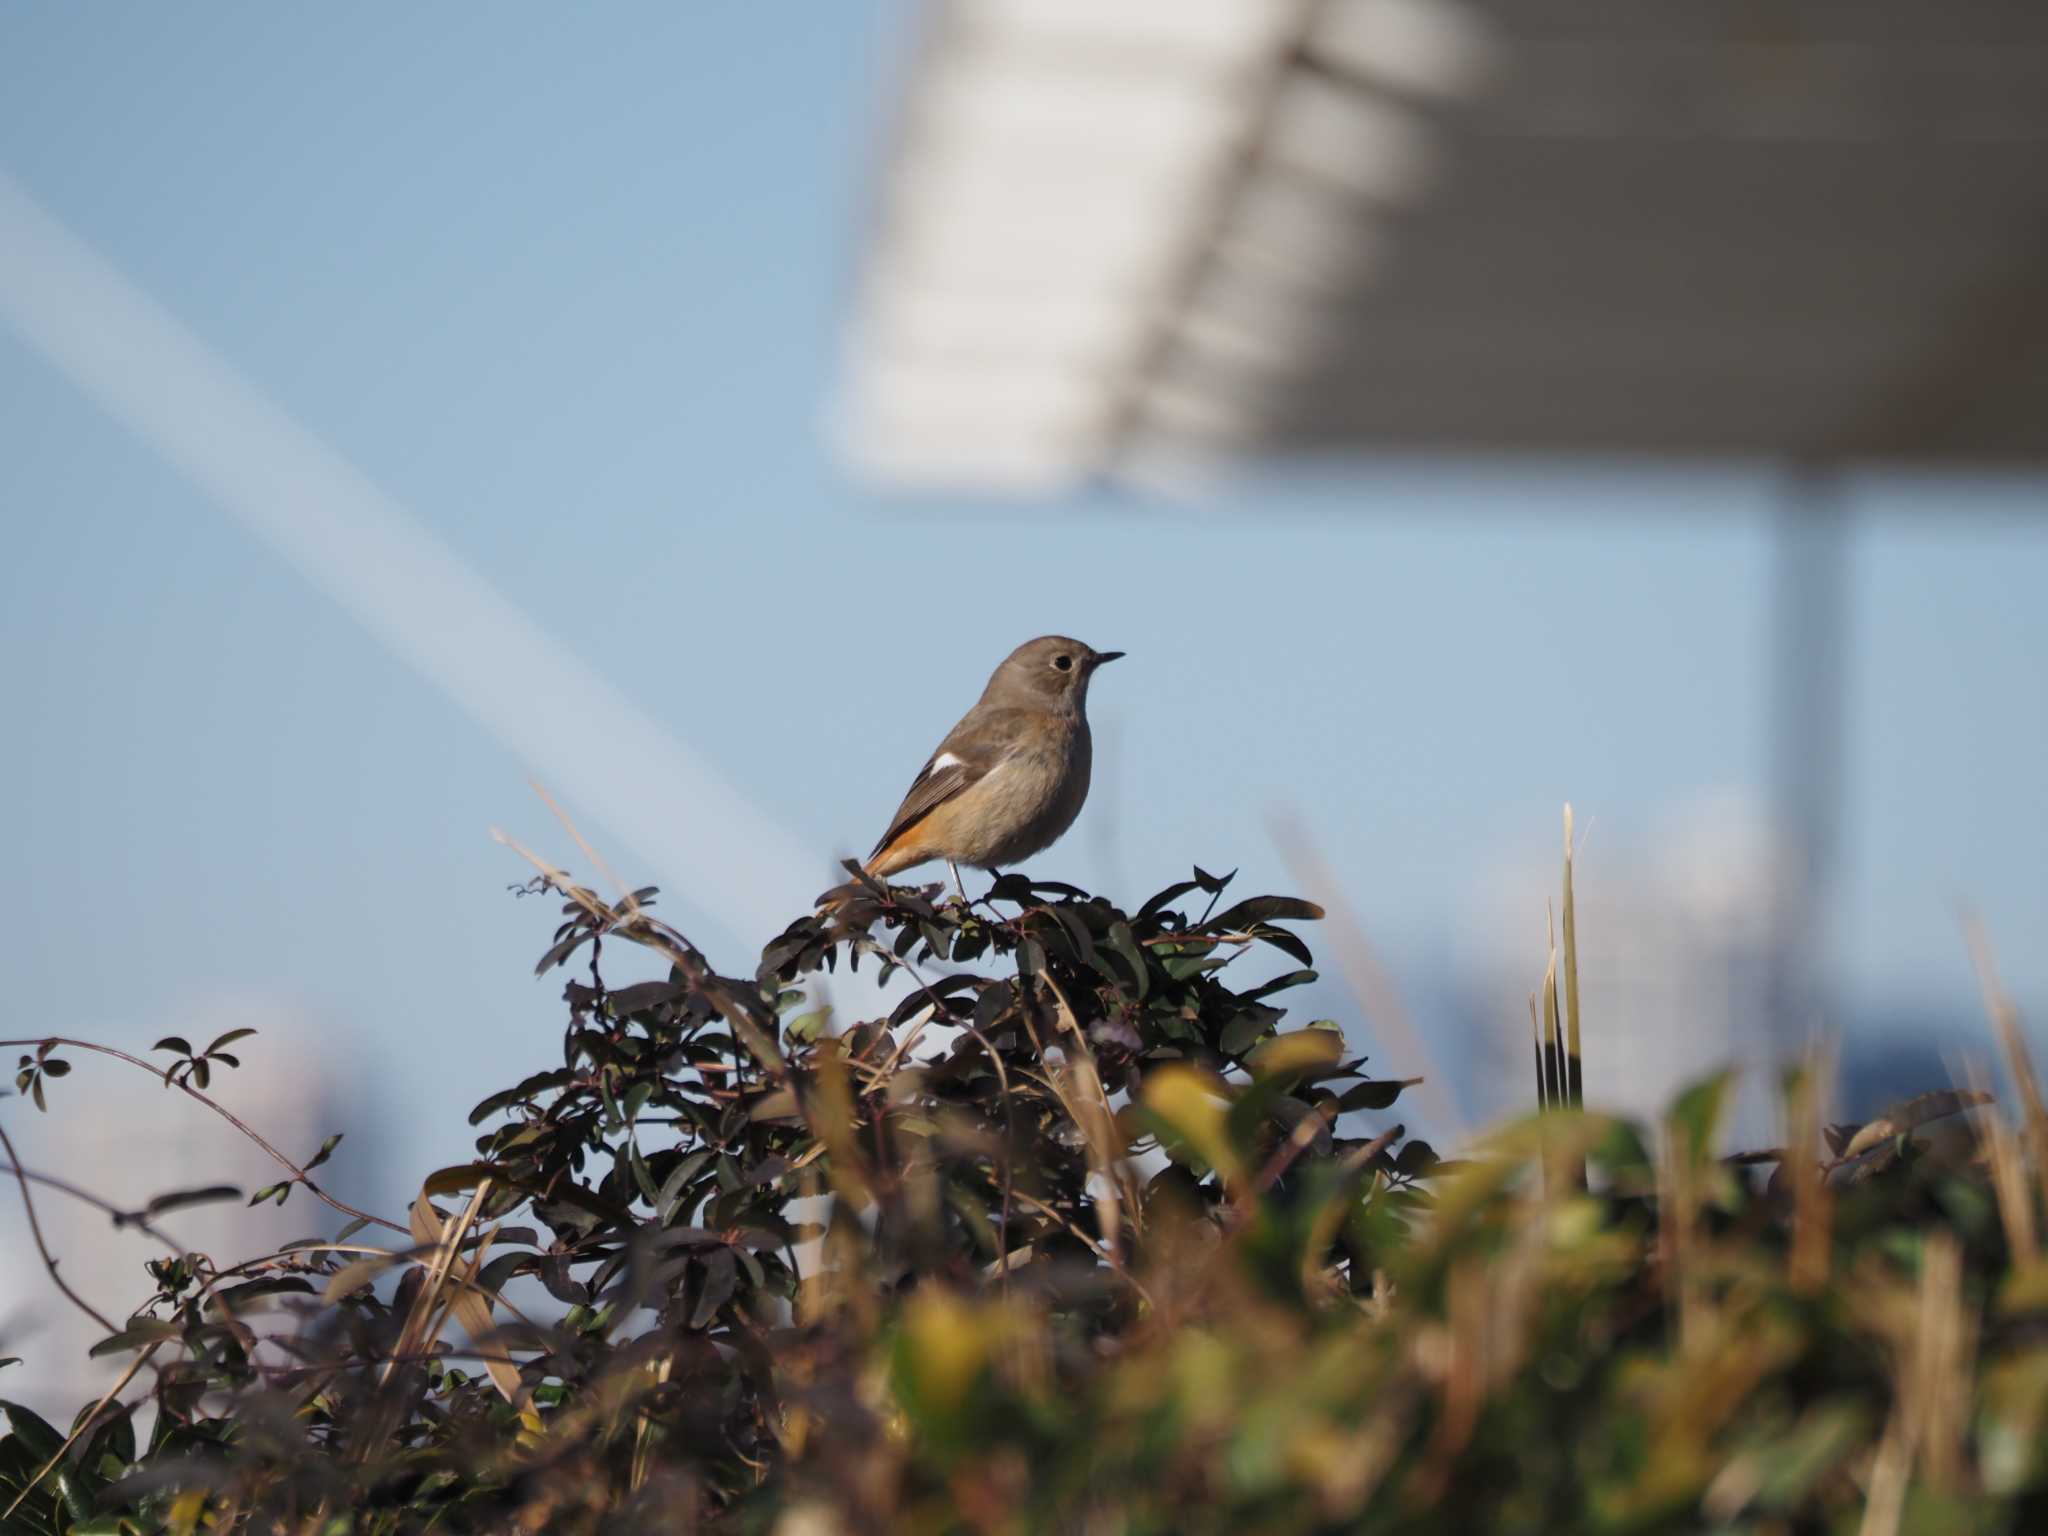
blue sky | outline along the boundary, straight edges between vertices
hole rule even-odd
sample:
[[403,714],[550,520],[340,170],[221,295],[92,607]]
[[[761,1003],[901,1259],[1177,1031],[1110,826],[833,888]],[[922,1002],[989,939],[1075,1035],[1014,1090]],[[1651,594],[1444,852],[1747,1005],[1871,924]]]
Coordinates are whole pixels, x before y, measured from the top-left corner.
[[[1290,806],[1315,830],[1398,978],[1424,979],[1498,938],[1470,932],[1475,901],[1498,871],[1550,859],[1562,800],[1598,827],[1582,879],[1654,846],[1680,807],[1766,786],[1770,475],[1392,463],[1274,469],[1193,510],[1099,496],[1037,506],[890,498],[843,475],[824,429],[887,71],[901,43],[898,8],[746,3],[680,6],[92,9],[0,3],[0,169],[788,832],[818,860],[867,847],[916,765],[1012,644],[1055,629],[1131,653],[1095,689],[1103,775],[1082,826],[1035,868],[1136,899],[1197,860],[1284,889],[1267,817]],[[550,921],[505,891],[524,871],[487,833],[496,824],[566,860],[574,851],[525,785],[532,766],[0,326],[0,708],[12,725],[0,797],[14,811],[12,878],[0,892],[8,993],[21,1035],[55,1029],[140,1044],[231,996],[315,1021],[318,1057],[366,1094],[352,1127],[380,1139],[394,1189],[468,1150],[461,1110],[556,1048],[557,984],[527,977]],[[2048,751],[2048,529],[2038,480],[1867,485],[1854,547],[1848,803],[1833,968],[1848,1019],[1882,1008],[1966,1018],[1975,1004],[1953,911],[1963,898],[1984,910],[2024,1008],[2048,1010],[2048,829],[2038,795]],[[650,868],[639,826],[591,826],[621,870],[689,896],[721,871]],[[640,814],[684,828],[707,810],[681,794]],[[728,967],[747,969],[746,935],[709,933]]]

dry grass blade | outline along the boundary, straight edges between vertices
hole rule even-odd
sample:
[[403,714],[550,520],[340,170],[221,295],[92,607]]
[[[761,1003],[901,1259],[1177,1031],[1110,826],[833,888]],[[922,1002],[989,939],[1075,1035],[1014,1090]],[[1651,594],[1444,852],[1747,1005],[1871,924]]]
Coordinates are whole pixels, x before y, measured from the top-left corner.
[[1051,1085],[1085,1140],[1090,1164],[1090,1182],[1096,1189],[1094,1204],[1103,1245],[1114,1266],[1122,1273],[1122,1222],[1127,1212],[1135,1222],[1143,1207],[1127,1161],[1115,1117],[1082,1026],[1065,994],[1049,973],[1041,977],[1058,1006],[1061,1023],[1071,1039],[1064,1048],[1068,1061],[1063,1069],[1051,1074]]
[[1819,1149],[1825,1116],[1821,1096],[1823,1083],[1829,1078],[1828,1063],[1818,1049],[1811,1051],[1795,1081],[1787,1104],[1786,1152],[1780,1171],[1790,1181],[1793,1205],[1793,1237],[1788,1268],[1789,1282],[1796,1291],[1811,1295],[1825,1287],[1830,1265],[1833,1203]]
[[1918,1281],[1908,1303],[1897,1311],[1888,1329],[1892,1336],[1894,1407],[1870,1474],[1869,1490],[1858,1536],[1895,1536],[1901,1529],[1916,1466],[1928,1489],[1935,1494],[1954,1492],[1961,1483],[1971,1416],[1977,1322],[1963,1291],[1963,1252],[1951,1231],[1931,1231],[1921,1248]]
[[1983,1142],[2007,1242],[2016,1270],[2024,1273],[2039,1264],[2040,1254],[2037,1207],[2018,1138],[2002,1116],[1994,1113],[1985,1121]]
[[[450,1312],[481,1351],[495,1328],[491,1295],[477,1283],[486,1255],[496,1235],[496,1228],[482,1234],[467,1264],[456,1278],[460,1285],[450,1300]],[[486,1352],[481,1358],[493,1384],[508,1403],[519,1406],[526,1394],[519,1370],[504,1357]]]
[[631,888],[627,887],[580,832],[573,821],[537,780],[529,780],[529,786],[556,817],[597,871],[619,891],[626,910],[632,915],[638,917],[640,910]]
[[1975,1321],[1963,1294],[1961,1249],[1952,1232],[1931,1233],[1923,1249],[1917,1312],[1912,1338],[1904,1398],[1919,1446],[1922,1477],[1938,1492],[1954,1489],[1960,1480],[1971,1406]]
[[1562,907],[1562,929],[1564,996],[1567,1031],[1567,1088],[1571,1108],[1583,1108],[1584,1099],[1582,1069],[1579,973],[1575,913],[1574,876],[1574,827],[1572,806],[1567,802],[1564,807],[1564,853]]
[[1989,938],[1981,921],[1973,913],[1965,913],[1963,920],[1967,942],[1985,1006],[1999,1040],[2008,1070],[2025,1111],[2029,1149],[2037,1175],[2048,1168],[2048,1106],[2044,1106],[2039,1081],[2021,1028],[2018,1011],[1999,978]]
[[1971,1060],[1965,1067],[1972,1091],[1982,1095],[1988,1110],[1978,1119],[1979,1145],[1999,1209],[2002,1226],[2015,1271],[2021,1275],[2034,1271],[2040,1260],[2039,1209],[2020,1140],[1986,1088],[1981,1064]]
[[[424,1190],[414,1202],[410,1215],[413,1234],[420,1247],[434,1250],[422,1284],[414,1299],[393,1354],[400,1359],[415,1357],[436,1334],[447,1307],[446,1293],[464,1240],[480,1212],[493,1183],[487,1177],[478,1184],[460,1218],[443,1224]],[[380,1373],[380,1380],[388,1379],[396,1364],[388,1360]]]
[[1553,946],[1549,953],[1541,990],[1543,1018],[1546,1088],[1553,1106],[1570,1107],[1563,1057],[1563,1043],[1560,1030],[1558,988],[1558,953]]

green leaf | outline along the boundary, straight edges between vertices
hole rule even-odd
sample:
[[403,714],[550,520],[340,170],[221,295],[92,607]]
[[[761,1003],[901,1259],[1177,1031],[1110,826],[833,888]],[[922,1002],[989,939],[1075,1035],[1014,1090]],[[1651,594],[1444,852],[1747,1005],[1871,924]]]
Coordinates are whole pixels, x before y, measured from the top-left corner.
[[1325,1030],[1307,1028],[1273,1036],[1256,1047],[1245,1064],[1257,1075],[1279,1074],[1303,1080],[1330,1075],[1339,1069],[1345,1046],[1341,1036]]
[[1150,982],[1149,967],[1128,923],[1120,920],[1112,923],[1105,938],[1108,945],[1130,967],[1138,1001],[1143,1001],[1148,994]]
[[1299,969],[1283,975],[1241,994],[1241,998],[1246,1001],[1259,1000],[1283,990],[1312,983],[1319,979],[1319,973],[1313,969]]
[[260,1279],[229,1287],[214,1294],[213,1302],[232,1314],[269,1297],[286,1294],[315,1294],[315,1288],[308,1280],[295,1276],[279,1276]]
[[660,1221],[666,1226],[671,1222],[682,1193],[688,1184],[700,1174],[713,1155],[709,1149],[701,1149],[683,1157],[671,1171],[658,1190],[654,1202]]
[[687,987],[674,981],[663,980],[637,983],[611,990],[608,995],[609,1010],[615,1018],[623,1018],[648,1011],[679,1000],[687,994]]
[[637,1188],[650,1207],[658,1207],[659,1192],[636,1141],[629,1139],[626,1144],[630,1171]]
[[194,1054],[193,1049],[189,1042],[182,1037],[173,1035],[159,1040],[151,1049],[162,1051],[173,1051],[180,1056],[190,1056]]
[[784,1027],[785,1036],[793,1042],[804,1043],[814,1040],[822,1033],[832,1017],[832,1008],[827,1006],[803,1013],[788,1020]]
[[181,1328],[165,1320],[139,1317],[131,1319],[126,1327],[94,1344],[88,1351],[90,1357],[99,1357],[122,1353],[180,1337]]
[[576,1074],[568,1068],[555,1068],[528,1076],[513,1088],[491,1095],[479,1103],[469,1114],[469,1124],[476,1125],[496,1112],[532,1101],[547,1091],[564,1087],[574,1081]]
[[304,1166],[309,1171],[324,1164],[344,1138],[344,1133],[334,1133],[325,1139],[318,1150]]
[[1162,969],[1171,980],[1185,980],[1205,972],[1219,969],[1231,963],[1232,954],[1215,952],[1215,947],[1207,941],[1197,941],[1187,946],[1162,946],[1158,958]]
[[445,1195],[474,1188],[486,1179],[500,1176],[498,1165],[484,1162],[473,1162],[467,1164],[444,1167],[431,1173],[423,1183],[422,1190],[426,1196]]
[[0,1399],[0,1411],[6,1414],[15,1434],[38,1462],[46,1462],[58,1453],[65,1438],[33,1411],[18,1403]]
[[1142,922],[1153,917],[1189,892],[1199,888],[1199,881],[1189,880],[1174,883],[1147,900],[1137,914],[1138,921]]
[[1260,925],[1251,930],[1256,938],[1282,951],[1305,966],[1312,962],[1313,955],[1305,942],[1289,930],[1264,925]]
[[1291,897],[1268,895],[1246,899],[1218,914],[1203,926],[1225,932],[1247,929],[1256,924],[1278,920],[1321,920],[1325,915],[1324,910],[1314,903]]
[[634,1083],[628,1090],[621,1104],[623,1118],[629,1124],[634,1123],[656,1090],[657,1084],[651,1080],[643,1079]]
[[1278,1012],[1253,1008],[1240,1012],[1225,1025],[1218,1040],[1218,1047],[1226,1056],[1241,1057],[1251,1050],[1274,1026],[1278,1018]]
[[218,1052],[225,1046],[237,1040],[255,1035],[259,1032],[254,1027],[243,1027],[230,1030],[217,1037],[207,1048],[203,1054],[210,1056]]
[[1420,1084],[1422,1078],[1373,1080],[1360,1083],[1347,1090],[1339,1096],[1338,1105],[1341,1112],[1368,1110],[1382,1110],[1391,1106],[1406,1087]]
[[1411,1140],[1403,1144],[1395,1160],[1396,1172],[1409,1177],[1421,1177],[1427,1174],[1442,1161],[1427,1141]]
[[1020,976],[1029,979],[1044,975],[1047,964],[1045,950],[1037,940],[1027,938],[1020,942],[1016,951],[1016,960]]
[[1765,1510],[1795,1510],[1817,1482],[1858,1449],[1871,1424],[1868,1408],[1855,1400],[1837,1399],[1814,1406],[1790,1431],[1773,1436],[1757,1458],[1756,1503]]
[[691,1329],[703,1329],[713,1321],[719,1311],[735,1292],[737,1280],[737,1266],[731,1249],[720,1247],[706,1254],[700,1262],[704,1277],[703,1286],[689,1323]]
[[1698,1164],[1710,1154],[1733,1079],[1733,1071],[1723,1070],[1687,1087],[1677,1097],[1667,1115],[1681,1152],[1692,1164]]
[[237,1186],[217,1185],[167,1193],[150,1199],[145,1209],[145,1215],[153,1217],[162,1213],[208,1203],[240,1199],[243,1193]]

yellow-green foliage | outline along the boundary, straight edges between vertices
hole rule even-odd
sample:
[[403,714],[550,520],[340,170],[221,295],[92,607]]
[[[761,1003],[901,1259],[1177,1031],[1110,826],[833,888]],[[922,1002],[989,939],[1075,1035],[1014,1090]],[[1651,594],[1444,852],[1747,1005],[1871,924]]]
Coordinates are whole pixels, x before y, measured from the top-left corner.
[[[1935,1092],[1824,1143],[1810,1079],[1787,1092],[1788,1146],[1745,1161],[1715,1154],[1726,1081],[1702,1082],[1653,1127],[1606,1120],[1575,1108],[1580,1025],[1570,901],[1537,1052],[1549,1109],[1440,1161],[1389,1116],[1407,1082],[1346,1055],[1341,1031],[1286,1021],[1276,999],[1315,975],[1294,923],[1320,914],[1277,896],[1229,904],[1206,873],[1127,913],[1082,892],[1007,876],[977,905],[858,880],[771,943],[753,977],[722,976],[638,894],[613,905],[549,872],[565,916],[542,967],[575,965],[562,1059],[479,1105],[476,1161],[429,1176],[409,1218],[237,1265],[181,1254],[156,1267],[157,1294],[106,1347],[147,1358],[156,1427],[143,1445],[118,1407],[85,1411],[71,1440],[19,1408],[0,1450],[0,1533],[176,1530],[982,1533],[1653,1532],[2014,1532],[2048,1529],[2048,1273],[2037,1240],[2047,1127],[2029,1085],[2019,1132],[1964,1093]],[[893,1015],[833,1029],[820,972],[865,959],[913,983]],[[1237,957],[1270,948],[1301,967],[1262,986],[1231,987]],[[628,983],[600,971],[597,954],[652,953],[657,974]],[[265,1197],[327,1197],[297,1168]],[[1921,1143],[1970,1113],[1981,1135]]]

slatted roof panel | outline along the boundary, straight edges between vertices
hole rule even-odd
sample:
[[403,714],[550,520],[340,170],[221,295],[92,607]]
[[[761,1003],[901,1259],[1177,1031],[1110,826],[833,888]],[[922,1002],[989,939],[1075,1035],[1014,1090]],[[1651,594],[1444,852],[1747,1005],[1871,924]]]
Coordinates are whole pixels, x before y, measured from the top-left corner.
[[1781,4],[1653,0],[1133,0],[956,0],[933,6],[884,173],[851,337],[843,429],[851,454],[893,481],[1043,489],[1103,475],[1149,476],[1260,455],[1380,450],[2048,462],[2048,6],[2033,0],[1818,0]]

